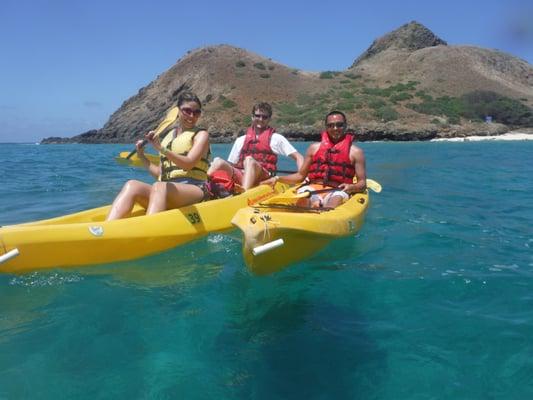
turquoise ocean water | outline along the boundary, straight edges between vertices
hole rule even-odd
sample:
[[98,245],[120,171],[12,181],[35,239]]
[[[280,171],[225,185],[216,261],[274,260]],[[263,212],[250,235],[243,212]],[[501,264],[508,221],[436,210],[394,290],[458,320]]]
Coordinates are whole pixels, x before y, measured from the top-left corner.
[[[339,240],[317,256],[274,275],[260,278],[250,274],[242,261],[238,236],[217,234],[152,257],[117,264],[16,275],[0,274],[0,399],[106,399],[111,398],[164,399],[533,399],[533,142],[495,142],[441,143],[363,143],[369,175],[385,187],[381,195],[375,195],[364,227],[356,237]],[[0,144],[0,225],[11,224],[65,214],[109,203],[127,178],[150,179],[144,171],[114,164],[113,156],[131,147],[115,145],[49,145]],[[229,145],[214,145],[216,155],[227,156]],[[296,144],[302,151],[308,144]]]

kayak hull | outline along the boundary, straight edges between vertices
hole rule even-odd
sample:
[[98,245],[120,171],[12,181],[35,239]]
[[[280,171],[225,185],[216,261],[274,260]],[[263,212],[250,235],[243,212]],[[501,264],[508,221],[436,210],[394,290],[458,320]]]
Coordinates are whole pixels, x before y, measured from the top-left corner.
[[[239,210],[231,222],[243,232],[243,257],[248,268],[254,273],[260,275],[269,274],[280,270],[289,265],[311,257],[335,239],[352,235],[359,231],[362,226],[369,203],[368,193],[361,193],[353,196],[347,202],[332,210],[319,212],[315,210],[302,210],[289,206],[285,208],[276,204],[276,196],[269,199],[269,204],[259,204]],[[272,249],[256,254],[255,250],[264,245],[272,245]],[[282,238],[283,244],[278,240]]]
[[26,272],[46,268],[77,266],[105,263],[135,259],[166,250],[199,238],[213,232],[222,232],[232,228],[231,219],[237,210],[284,190],[286,186],[280,185],[273,189],[265,184],[237,196],[205,202],[148,216],[144,215],[144,209],[136,205],[129,217],[114,221],[104,221],[111,206],[106,206],[45,220],[10,226],[0,227],[0,256],[17,248],[20,254],[0,264],[0,272],[11,273]]

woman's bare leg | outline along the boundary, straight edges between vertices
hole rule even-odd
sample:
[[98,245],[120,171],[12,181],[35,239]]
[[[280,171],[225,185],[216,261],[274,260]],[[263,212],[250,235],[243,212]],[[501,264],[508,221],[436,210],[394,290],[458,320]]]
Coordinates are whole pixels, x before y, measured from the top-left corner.
[[157,182],[152,185],[150,196],[149,205],[147,211],[147,215],[149,215],[160,212],[165,210],[178,208],[202,201],[204,196],[202,189],[194,185],[180,183],[164,182]]
[[150,194],[151,185],[135,180],[129,180],[123,187],[115,199],[106,220],[114,220],[122,218],[128,214],[133,208],[135,202],[146,208]]

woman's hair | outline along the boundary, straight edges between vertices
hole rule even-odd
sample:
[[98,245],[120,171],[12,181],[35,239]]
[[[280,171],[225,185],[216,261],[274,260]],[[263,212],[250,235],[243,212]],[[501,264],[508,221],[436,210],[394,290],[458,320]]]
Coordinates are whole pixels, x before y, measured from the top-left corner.
[[260,110],[265,112],[268,113],[269,117],[273,116],[272,115],[272,108],[270,104],[265,102],[259,102],[254,105],[252,110],[252,114],[256,112],[254,111]]
[[187,91],[180,93],[179,97],[178,95],[177,106],[180,107],[183,103],[188,102],[194,102],[198,104],[200,109],[202,108],[202,104],[198,97],[193,93],[188,91]]
[[327,124],[327,120],[329,116],[334,115],[340,115],[343,117],[345,125],[347,124],[347,119],[344,113],[340,111],[336,110],[333,110],[328,113],[325,118],[324,123]]

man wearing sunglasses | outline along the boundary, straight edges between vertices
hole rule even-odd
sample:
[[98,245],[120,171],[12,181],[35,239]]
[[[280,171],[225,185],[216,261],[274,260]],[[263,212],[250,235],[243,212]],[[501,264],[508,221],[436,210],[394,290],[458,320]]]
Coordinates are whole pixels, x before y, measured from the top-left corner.
[[275,131],[269,124],[272,114],[272,107],[267,103],[262,102],[254,105],[252,111],[252,122],[251,127],[247,129],[246,134],[236,140],[231,150],[227,161],[220,158],[215,158],[208,171],[210,177],[216,170],[225,170],[232,178],[236,184],[241,185],[244,190],[257,186],[260,182],[276,175],[278,155],[282,155],[293,158],[299,169],[303,162],[303,157],[290,143],[285,137]]
[[325,189],[334,189],[331,191],[314,194],[310,198],[300,199],[299,205],[304,206],[333,208],[343,203],[352,194],[366,190],[366,177],[365,158],[363,150],[353,144],[353,133],[346,130],[347,122],[345,114],[339,111],[331,111],[325,118],[326,130],[321,133],[321,142],[311,144],[306,153],[303,164],[297,173],[281,177],[276,176],[262,183],[274,184],[278,180],[284,183],[298,183],[304,181],[304,185],[298,191],[315,191]]

